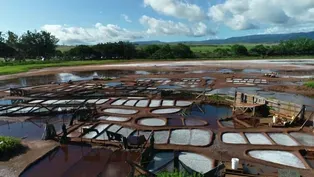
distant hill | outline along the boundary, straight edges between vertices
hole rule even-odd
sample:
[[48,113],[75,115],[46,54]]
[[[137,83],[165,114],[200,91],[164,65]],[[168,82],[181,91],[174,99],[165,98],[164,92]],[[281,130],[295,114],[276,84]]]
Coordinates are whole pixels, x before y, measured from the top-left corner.
[[[202,45],[211,44],[224,44],[245,43],[255,43],[253,44],[260,43],[277,43],[281,41],[286,40],[301,38],[307,38],[314,39],[314,31],[310,32],[309,32],[282,34],[273,34],[253,35],[237,37],[233,37],[225,39],[219,39],[200,41],[188,41],[170,42],[173,43],[180,43],[178,42],[189,44],[204,44]],[[135,44],[142,45],[157,44],[161,44],[165,42],[157,41],[142,41],[140,42],[134,42]]]

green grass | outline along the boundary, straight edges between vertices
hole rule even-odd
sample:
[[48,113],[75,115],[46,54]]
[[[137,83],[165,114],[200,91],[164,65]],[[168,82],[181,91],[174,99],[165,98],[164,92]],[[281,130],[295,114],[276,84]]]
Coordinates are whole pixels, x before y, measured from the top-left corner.
[[12,63],[2,64],[2,66],[0,66],[0,75],[14,74],[17,73],[26,72],[33,69],[39,69],[51,67],[73,66],[90,65],[109,64],[117,63],[122,62],[126,62],[130,60],[90,60],[88,61],[56,61],[48,62],[50,61],[44,62],[32,62],[16,63]]
[[305,85],[305,86],[309,88],[313,88],[314,90],[314,80],[310,80],[312,81],[309,81],[303,84]]
[[[59,67],[74,66],[91,65],[110,64],[127,62],[160,61],[175,61],[198,60],[245,60],[262,59],[262,58],[249,56],[250,57],[235,57],[213,58],[199,58],[177,59],[164,59],[160,60],[148,59],[143,59],[121,60],[98,60],[76,61],[55,60],[49,61],[40,61],[32,59],[28,59],[27,58],[25,62],[11,62],[7,63],[0,60],[0,75],[5,75],[25,72],[29,71],[33,69],[39,69],[51,67]],[[313,59],[314,57],[314,56],[278,56],[276,57],[271,57],[263,58],[263,59]]]
[[[205,53],[212,52],[216,49],[218,48],[227,49],[227,48],[231,49],[231,46],[234,44],[223,44],[221,45],[189,45],[191,49],[194,53]],[[249,50],[255,46],[259,44],[240,44],[243,45]],[[263,44],[266,46],[270,46],[275,44]]]
[[11,157],[21,152],[24,148],[25,147],[21,144],[20,140],[15,138],[9,137],[0,136],[0,159],[3,160],[7,160]]

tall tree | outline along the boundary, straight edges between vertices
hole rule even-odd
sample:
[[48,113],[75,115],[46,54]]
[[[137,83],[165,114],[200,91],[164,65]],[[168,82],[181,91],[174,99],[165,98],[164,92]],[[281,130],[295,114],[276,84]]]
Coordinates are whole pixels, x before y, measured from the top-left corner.
[[246,56],[248,55],[248,51],[246,47],[242,45],[235,44],[235,46],[234,44],[231,48],[231,52],[232,50],[233,55],[238,56]]

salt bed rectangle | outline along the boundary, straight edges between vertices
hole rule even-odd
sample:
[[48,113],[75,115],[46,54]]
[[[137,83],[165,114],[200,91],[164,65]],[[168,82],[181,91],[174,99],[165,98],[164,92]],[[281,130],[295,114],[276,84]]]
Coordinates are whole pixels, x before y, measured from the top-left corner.
[[124,104],[127,100],[125,99],[120,99],[115,101],[110,105],[119,106],[120,106]]
[[176,106],[182,107],[189,106],[193,103],[189,101],[177,101],[176,104]]
[[222,140],[224,143],[235,144],[247,144],[247,143],[242,135],[238,133],[224,133],[222,136]]
[[88,103],[92,104],[97,102],[99,100],[97,99],[91,99],[87,100],[87,102]]
[[295,138],[298,142],[306,146],[314,146],[314,136],[310,134],[298,132],[291,132],[290,135]]
[[52,103],[55,104],[65,104],[71,101],[72,100],[59,100],[59,101]]
[[134,106],[138,100],[129,100],[123,105],[126,106]]
[[110,99],[101,99],[97,101],[96,104],[102,104],[108,101]]
[[174,106],[174,102],[176,101],[173,100],[163,100],[162,105],[163,106]]
[[169,136],[169,131],[155,131],[154,134],[155,143],[158,144],[167,144]]
[[66,104],[81,104],[86,101],[84,100],[72,100]]
[[103,132],[103,133],[99,135],[96,139],[97,140],[108,140],[108,137],[106,132]]
[[179,130],[175,130],[171,131],[170,140],[170,144],[183,145],[188,145],[190,143],[191,135],[191,131],[187,129],[181,129]]
[[245,133],[245,135],[248,139],[251,144],[255,144],[268,145],[272,145],[271,141],[263,134],[261,133]]
[[57,100],[48,100],[42,103],[43,104],[54,104],[52,103],[59,101]]
[[136,107],[147,107],[149,103],[149,100],[139,100],[137,104],[136,103]]
[[149,107],[159,107],[161,103],[161,100],[151,100]]
[[277,144],[287,146],[298,146],[299,144],[290,137],[287,135],[283,133],[268,133],[268,134]]
[[45,100],[34,100],[28,103],[33,104],[39,103]]
[[133,129],[128,128],[124,127],[120,129],[117,133],[122,135],[122,136],[127,138],[128,136],[132,134],[135,130]]
[[112,125],[107,129],[108,131],[116,133],[121,127],[120,125],[114,125],[116,124]]
[[209,145],[212,138],[212,132],[211,132],[204,130],[197,129],[193,129],[191,132],[191,136],[190,145],[195,146],[204,146]]

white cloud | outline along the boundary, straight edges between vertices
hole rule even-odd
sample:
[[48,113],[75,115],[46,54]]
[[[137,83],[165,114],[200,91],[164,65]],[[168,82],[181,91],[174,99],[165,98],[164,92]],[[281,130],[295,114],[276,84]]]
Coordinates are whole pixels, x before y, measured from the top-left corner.
[[189,3],[187,1],[179,0],[144,0],[144,4],[145,6],[149,6],[157,12],[165,15],[172,16],[177,18],[186,19],[192,21],[200,21],[206,19],[206,16],[204,12],[198,5]]
[[58,25],[46,25],[42,26],[42,30],[48,31],[49,32],[54,35],[59,39],[60,39],[60,43],[69,44],[93,44],[97,43],[121,41],[134,40],[138,39],[143,38],[145,34],[141,32],[133,32],[128,30],[112,24],[104,25],[100,23],[98,23],[93,27],[87,28],[77,27],[73,27]]
[[274,25],[278,27],[291,26],[307,23],[314,23],[314,0],[248,0],[227,0],[220,4],[215,5],[209,8],[208,16],[209,15],[213,21],[223,23],[231,28],[235,30],[243,30],[256,28],[267,25],[270,26]]
[[193,25],[187,25],[183,23],[179,22],[167,21],[150,17],[144,15],[139,20],[141,24],[148,27],[147,31],[147,34],[152,35],[181,35],[197,37],[212,35],[213,33],[204,23],[200,22]]
[[121,14],[121,16],[126,22],[131,23],[132,23],[132,20],[130,20],[129,16],[128,16],[125,14]]

